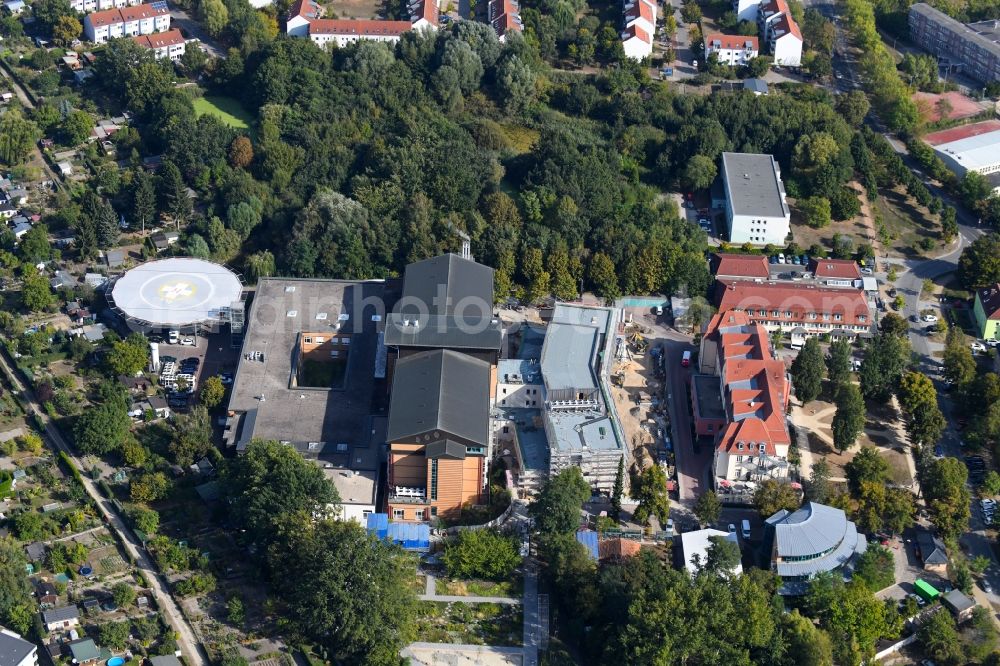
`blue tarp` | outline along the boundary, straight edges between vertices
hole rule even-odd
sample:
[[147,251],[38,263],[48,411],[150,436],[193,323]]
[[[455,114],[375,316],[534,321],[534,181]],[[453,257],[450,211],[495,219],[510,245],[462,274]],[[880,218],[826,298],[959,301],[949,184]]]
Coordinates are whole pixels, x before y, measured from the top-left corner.
[[370,533],[374,533],[379,539],[385,539],[388,533],[388,515],[384,513],[373,513],[368,516],[367,523],[367,529]]
[[425,551],[429,550],[430,531],[428,524],[393,522],[388,525],[388,538],[392,541],[401,545],[405,550],[418,551]]
[[599,560],[598,532],[586,530],[579,530],[576,534],[576,539],[587,548],[589,555],[595,560]]

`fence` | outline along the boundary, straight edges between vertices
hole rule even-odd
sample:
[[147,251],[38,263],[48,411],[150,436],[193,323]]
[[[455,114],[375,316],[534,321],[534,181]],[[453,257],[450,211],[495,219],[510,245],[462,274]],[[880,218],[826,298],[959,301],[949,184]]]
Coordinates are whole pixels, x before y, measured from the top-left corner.
[[460,525],[438,530],[438,533],[446,535],[454,535],[462,531],[472,530],[489,529],[498,526],[507,520],[514,508],[514,502],[512,499],[506,509],[500,515],[484,524],[476,525]]
[[874,661],[879,661],[890,655],[911,644],[917,640],[917,633],[914,633],[884,648],[874,656]]

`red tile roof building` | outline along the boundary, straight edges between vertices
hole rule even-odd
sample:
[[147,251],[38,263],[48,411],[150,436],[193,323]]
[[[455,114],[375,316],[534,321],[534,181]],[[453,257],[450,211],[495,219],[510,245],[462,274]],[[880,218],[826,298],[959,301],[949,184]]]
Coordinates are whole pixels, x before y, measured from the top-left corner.
[[491,25],[496,32],[500,41],[504,42],[507,34],[510,32],[521,32],[523,28],[519,13],[519,5],[513,0],[490,0],[488,7],[488,14]]
[[657,9],[655,2],[648,0],[626,0],[623,6],[623,29],[620,35],[625,56],[634,60],[642,60],[652,55],[653,41],[656,27]]
[[308,37],[315,43],[322,47],[333,45],[342,48],[361,39],[386,42],[397,42],[403,33],[416,28],[425,28],[436,29],[439,18],[439,8],[436,0],[414,0],[409,3],[410,21],[391,21],[360,19],[322,19],[323,8],[313,0],[297,0],[290,10],[286,25],[286,33],[293,36]]
[[170,13],[166,3],[158,0],[151,3],[94,12],[86,16],[83,23],[85,39],[96,44],[104,43],[113,38],[132,37],[167,31],[170,27]]
[[756,282],[720,279],[716,283],[715,302],[720,313],[732,310],[745,311],[752,322],[761,324],[769,330],[795,331],[800,328],[804,334],[840,333],[855,336],[869,331],[872,325],[868,302],[862,290],[815,286],[801,283]]
[[719,33],[714,33],[704,37],[704,50],[706,61],[712,54],[716,55],[720,63],[736,66],[745,65],[752,59],[759,55],[759,42],[757,37],[737,35],[727,35]]
[[168,58],[172,60],[177,60],[184,54],[186,43],[184,38],[179,29],[173,29],[166,32],[147,35],[142,35],[132,38],[136,43],[146,48],[153,50],[156,58]]
[[853,280],[861,280],[861,274],[857,263],[852,260],[813,258],[810,263],[811,270],[817,280],[826,281],[829,286],[853,286]]
[[719,253],[713,255],[710,261],[713,274],[719,277],[735,277],[769,279],[770,275],[767,256],[759,255],[751,255]]
[[699,361],[700,374],[692,380],[692,401],[696,434],[715,438],[714,472],[718,482],[728,482],[766,477],[785,477],[788,472],[787,458],[790,439],[785,416],[790,395],[790,387],[784,363],[773,356],[767,330],[761,325],[753,322],[745,312],[727,311],[713,316],[702,339]]

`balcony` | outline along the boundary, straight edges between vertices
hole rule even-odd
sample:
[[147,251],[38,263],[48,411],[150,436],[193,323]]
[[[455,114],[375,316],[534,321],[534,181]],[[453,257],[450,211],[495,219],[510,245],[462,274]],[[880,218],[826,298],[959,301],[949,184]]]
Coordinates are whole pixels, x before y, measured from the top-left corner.
[[396,486],[391,488],[388,500],[390,504],[415,504],[420,505],[427,504],[427,495],[426,488],[422,487],[412,487]]

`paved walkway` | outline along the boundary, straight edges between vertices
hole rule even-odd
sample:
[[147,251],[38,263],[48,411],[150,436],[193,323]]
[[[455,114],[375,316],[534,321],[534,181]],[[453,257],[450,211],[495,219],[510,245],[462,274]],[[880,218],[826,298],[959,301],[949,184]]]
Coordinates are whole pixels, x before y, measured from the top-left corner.
[[[119,539],[149,584],[152,594],[168,623],[177,635],[177,643],[187,663],[192,664],[210,664],[207,653],[195,637],[193,629],[181,612],[170,593],[167,583],[153,564],[151,559],[109,500],[102,495],[93,481],[85,475],[81,475],[81,480],[87,493],[94,501],[105,524],[118,534]],[[60,432],[38,403],[33,393],[25,387],[9,363],[5,353],[0,353],[0,365],[12,381],[16,390],[20,391],[36,418],[45,424],[45,436],[50,444],[67,455],[76,467],[82,471],[83,466],[73,453]]]
[[529,559],[526,567],[524,585],[523,634],[524,666],[535,666],[538,662],[538,650],[541,639],[541,631],[542,626],[539,621],[539,609],[537,589],[537,568],[534,562]]
[[425,595],[418,595],[418,598],[423,601],[442,602],[484,603],[490,603],[514,605],[522,603],[517,599],[505,597],[479,596],[449,595]]

